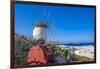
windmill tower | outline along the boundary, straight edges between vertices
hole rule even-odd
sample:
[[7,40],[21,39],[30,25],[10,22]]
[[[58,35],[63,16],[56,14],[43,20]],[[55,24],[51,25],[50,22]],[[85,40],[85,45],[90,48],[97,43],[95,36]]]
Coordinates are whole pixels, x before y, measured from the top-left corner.
[[46,44],[47,40],[47,33],[48,25],[42,22],[43,21],[38,21],[34,27],[33,30],[33,39],[37,41],[39,40],[43,40]]

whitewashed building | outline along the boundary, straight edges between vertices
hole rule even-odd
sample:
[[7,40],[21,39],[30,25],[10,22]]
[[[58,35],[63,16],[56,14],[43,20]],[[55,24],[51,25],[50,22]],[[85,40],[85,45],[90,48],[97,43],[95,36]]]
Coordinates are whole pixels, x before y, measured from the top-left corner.
[[68,52],[72,55],[74,54],[79,55],[79,53],[80,53],[78,49],[72,48],[71,50],[70,48]]

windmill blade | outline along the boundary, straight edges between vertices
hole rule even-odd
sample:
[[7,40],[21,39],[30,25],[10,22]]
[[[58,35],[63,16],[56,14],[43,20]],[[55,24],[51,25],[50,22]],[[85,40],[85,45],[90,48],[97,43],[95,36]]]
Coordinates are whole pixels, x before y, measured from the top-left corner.
[[51,40],[50,32],[47,32],[48,39],[47,37],[48,42],[52,41]]
[[35,12],[36,12],[34,9],[32,12],[34,17],[37,19],[39,20],[37,21],[41,21],[41,17],[39,16],[41,15],[40,13],[38,17],[38,14],[37,16]]
[[44,6],[44,12],[45,18],[47,16],[46,12],[46,8]]
[[44,20],[46,20],[46,24],[49,25],[49,21],[48,12],[46,9],[46,7],[44,7],[44,15],[46,19]]
[[44,12],[44,16],[46,17],[46,24],[49,26],[47,34],[48,38],[47,37],[49,43],[51,41],[54,39],[54,33],[51,27],[53,27],[51,25],[53,24],[53,20],[51,18],[51,14],[52,13],[48,12],[47,7],[45,7],[43,8]]
[[44,14],[46,18],[46,24],[49,26],[47,34],[48,38],[48,41],[52,41],[53,39],[51,38],[54,38],[53,30],[51,28],[51,24],[53,24],[53,23],[50,17],[50,13],[46,10],[46,7],[44,7]]
[[54,41],[55,37],[54,34],[54,30],[53,32],[52,28],[50,28],[50,31],[49,31],[51,35],[50,39],[52,40],[50,41]]

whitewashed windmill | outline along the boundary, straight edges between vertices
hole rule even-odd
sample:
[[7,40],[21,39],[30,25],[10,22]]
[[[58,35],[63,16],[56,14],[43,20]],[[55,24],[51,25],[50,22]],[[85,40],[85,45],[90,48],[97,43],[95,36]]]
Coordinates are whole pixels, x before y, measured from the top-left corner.
[[47,33],[48,25],[42,22],[43,21],[38,21],[34,27],[33,30],[33,39],[37,41],[38,40],[44,40],[46,44],[47,40]]
[[33,39],[36,40],[36,41],[41,39],[45,41],[45,43],[46,43],[51,40],[50,34],[50,32],[53,37],[50,27],[50,23],[51,25],[50,18],[50,14],[48,13],[47,12],[44,6],[44,13],[43,14],[46,18],[44,22],[42,21],[40,17],[36,17],[40,19],[35,25],[33,28]]

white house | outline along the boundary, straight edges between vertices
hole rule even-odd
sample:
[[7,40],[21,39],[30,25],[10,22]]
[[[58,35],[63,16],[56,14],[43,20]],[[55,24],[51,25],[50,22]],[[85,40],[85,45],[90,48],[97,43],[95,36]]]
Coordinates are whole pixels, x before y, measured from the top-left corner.
[[79,50],[74,48],[71,49],[70,48],[68,52],[72,55],[74,54],[79,55]]

